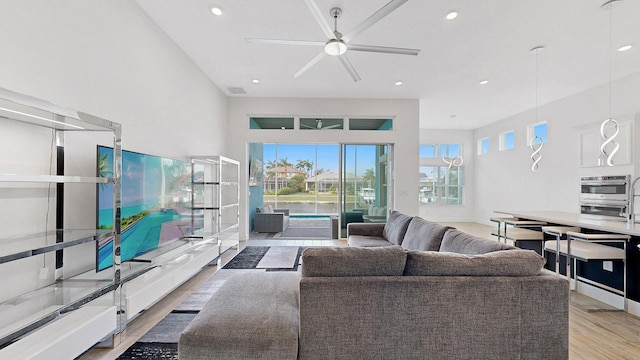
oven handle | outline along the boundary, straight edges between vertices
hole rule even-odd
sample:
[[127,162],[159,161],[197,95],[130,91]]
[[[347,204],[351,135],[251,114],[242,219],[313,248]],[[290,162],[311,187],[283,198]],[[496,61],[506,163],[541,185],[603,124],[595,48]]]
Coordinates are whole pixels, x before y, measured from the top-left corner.
[[615,208],[624,209],[628,207],[628,204],[621,204],[601,203],[592,203],[594,202],[588,203],[584,203],[584,202],[579,205],[584,206],[591,206],[608,207]]

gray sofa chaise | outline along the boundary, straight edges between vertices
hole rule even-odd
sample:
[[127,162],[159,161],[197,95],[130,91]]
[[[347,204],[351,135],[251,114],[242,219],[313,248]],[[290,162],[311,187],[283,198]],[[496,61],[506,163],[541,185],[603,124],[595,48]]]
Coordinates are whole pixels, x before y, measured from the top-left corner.
[[[179,359],[526,359],[566,359],[568,355],[568,306],[569,286],[567,280],[543,269],[544,259],[533,251],[516,249],[512,246],[474,236],[446,227],[435,251],[409,250],[397,245],[367,247],[309,248],[302,253],[302,272],[244,272],[228,280],[182,334],[179,343]],[[414,226],[421,225],[423,240],[433,238],[427,230],[435,226],[418,220]],[[402,242],[409,240],[406,235],[419,237],[407,231]],[[393,220],[387,235],[392,238]]]

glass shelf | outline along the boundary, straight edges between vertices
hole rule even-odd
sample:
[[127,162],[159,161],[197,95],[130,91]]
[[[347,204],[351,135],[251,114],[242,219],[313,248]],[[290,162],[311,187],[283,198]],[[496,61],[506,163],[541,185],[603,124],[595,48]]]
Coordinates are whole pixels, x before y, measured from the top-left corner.
[[113,290],[114,286],[112,274],[108,279],[109,273],[105,273],[103,279],[70,279],[57,282],[53,284],[27,293],[4,302],[0,304],[0,346],[5,344],[55,319],[61,314],[72,310]]
[[[109,230],[74,230],[68,229],[52,231],[31,235],[0,239],[0,264],[17,260],[49,252],[55,251],[93,241],[105,239],[114,233]],[[61,237],[63,242],[56,242]]]
[[107,177],[93,177],[53,175],[27,175],[5,174],[0,174],[0,182],[24,182],[47,183],[113,183],[115,179]]

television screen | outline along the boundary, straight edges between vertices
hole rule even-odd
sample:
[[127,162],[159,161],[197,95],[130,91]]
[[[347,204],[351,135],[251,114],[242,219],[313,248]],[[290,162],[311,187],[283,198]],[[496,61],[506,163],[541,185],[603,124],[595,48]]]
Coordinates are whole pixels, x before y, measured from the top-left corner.
[[[127,151],[122,151],[121,204],[121,261],[125,262],[168,243],[179,239],[189,233],[191,210],[191,168],[189,163],[150,155]],[[97,189],[97,224],[99,229],[113,229],[113,184],[98,184]],[[108,177],[112,176],[113,166],[113,148],[98,145],[97,164],[98,176]],[[108,238],[97,244],[97,271],[113,266],[113,238]]]

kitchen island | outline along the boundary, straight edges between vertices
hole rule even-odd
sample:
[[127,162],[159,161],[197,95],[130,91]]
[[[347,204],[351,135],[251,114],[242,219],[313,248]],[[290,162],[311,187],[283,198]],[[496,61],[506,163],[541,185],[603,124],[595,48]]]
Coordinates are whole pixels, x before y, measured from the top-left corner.
[[[545,221],[548,225],[569,226],[581,227],[582,232],[597,233],[607,233],[631,235],[631,238],[626,249],[627,269],[627,298],[629,302],[629,312],[640,317],[640,223],[629,226],[623,218],[610,220],[596,218],[592,216],[576,213],[557,211],[493,211],[498,214],[505,214],[524,220]],[[618,289],[622,289],[623,267],[622,261],[614,265],[614,271],[605,270],[603,261],[578,262],[577,271],[578,278],[583,278]],[[586,294],[604,302],[611,303],[608,299],[616,297],[604,289],[595,289],[591,286],[582,286],[581,292],[585,289]],[[555,253],[546,252],[547,257],[554,257],[550,263],[555,262]]]

